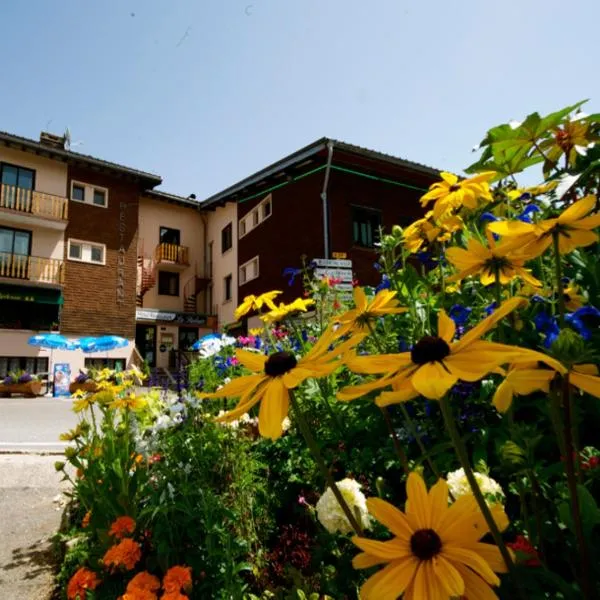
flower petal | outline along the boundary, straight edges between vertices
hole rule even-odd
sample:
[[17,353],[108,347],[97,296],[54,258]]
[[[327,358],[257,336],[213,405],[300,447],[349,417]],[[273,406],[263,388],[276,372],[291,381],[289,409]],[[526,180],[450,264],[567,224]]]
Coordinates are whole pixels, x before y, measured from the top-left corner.
[[464,594],[465,588],[464,581],[457,569],[441,555],[440,555],[431,560],[433,571],[439,583],[450,597],[460,597]]
[[477,573],[488,583],[492,585],[499,585],[500,581],[496,574],[492,570],[487,562],[475,551],[453,546],[449,547],[445,546],[443,550],[444,557],[454,562],[462,563]]
[[257,387],[261,382],[263,380],[268,378],[267,376],[255,374],[257,375],[251,375],[238,377],[225,385],[220,389],[212,393],[204,394],[200,394],[200,398],[224,398],[228,397],[232,398],[239,397],[246,394],[250,390]]
[[389,561],[382,558],[371,555],[365,552],[361,552],[352,559],[352,565],[354,569],[366,569]]
[[243,366],[256,373],[264,371],[264,366],[267,360],[267,356],[255,352],[251,352],[246,350],[238,349],[236,352],[236,357]]
[[[471,548],[486,561],[494,572],[499,573],[504,573],[508,572],[508,568],[499,549],[496,545],[478,542]],[[510,549],[508,549],[509,553],[512,553]]]
[[569,224],[574,221],[578,221],[587,215],[594,207],[596,203],[596,197],[592,195],[589,195],[576,202],[564,211],[562,213],[558,218],[559,223],[564,224]]
[[448,595],[438,581],[434,574],[431,561],[421,561],[414,577],[412,588],[411,590],[412,596],[415,600],[448,600]]
[[273,439],[279,438],[282,434],[283,430],[282,425],[283,421],[288,414],[289,406],[289,394],[280,377],[275,377],[270,379],[266,387],[265,393],[261,403],[259,414],[259,432],[261,436]]
[[386,501],[376,497],[367,498],[367,507],[370,513],[376,520],[387,528],[400,540],[408,544],[413,531],[405,514],[394,506]]
[[369,578],[361,588],[360,593],[361,600],[396,600],[405,590],[412,581],[419,563],[412,557],[405,559],[392,562],[383,569]]
[[571,371],[569,375],[569,382],[583,391],[600,399],[600,377],[587,374],[584,374]]
[[405,507],[406,515],[413,530],[430,528],[431,519],[430,504],[426,486],[422,477],[415,472],[411,472],[408,477],[406,484],[407,499]]
[[453,385],[457,382],[458,378],[452,373],[445,369],[442,363],[436,361],[425,364],[419,367],[413,375],[411,379],[412,384],[417,392],[429,399],[441,399]]
[[451,343],[454,337],[456,329],[456,325],[454,321],[449,317],[443,309],[438,313],[438,336],[440,337],[449,344]]
[[448,485],[446,480],[440,478],[431,488],[429,491],[430,513],[431,511],[430,526],[432,529],[437,530],[443,517],[448,509]]
[[383,542],[370,539],[358,536],[355,536],[350,540],[363,551],[375,557],[388,561],[410,557],[412,554],[408,543],[403,543],[395,539]]
[[465,597],[469,600],[498,600],[498,597],[487,583],[470,569],[459,563],[455,563],[454,566],[460,574],[465,584]]

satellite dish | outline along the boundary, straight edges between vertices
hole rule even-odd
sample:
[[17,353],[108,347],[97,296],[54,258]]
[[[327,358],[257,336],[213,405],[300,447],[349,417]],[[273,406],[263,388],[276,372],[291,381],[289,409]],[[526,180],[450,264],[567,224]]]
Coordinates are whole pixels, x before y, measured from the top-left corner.
[[74,147],[80,146],[84,144],[83,143],[82,141],[78,141],[74,142],[72,140],[71,133],[69,127],[67,126],[63,137],[64,139],[64,146],[65,150],[70,150]]

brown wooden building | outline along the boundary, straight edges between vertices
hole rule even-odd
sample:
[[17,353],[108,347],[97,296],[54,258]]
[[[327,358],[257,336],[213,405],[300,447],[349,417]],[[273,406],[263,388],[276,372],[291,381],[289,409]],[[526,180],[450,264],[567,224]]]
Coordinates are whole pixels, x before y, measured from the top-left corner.
[[232,203],[237,203],[238,298],[274,289],[284,290],[286,302],[301,294],[302,290],[300,278],[290,287],[283,275],[285,267],[300,267],[303,254],[308,260],[331,257],[333,253],[343,253],[352,261],[355,278],[362,284],[377,285],[380,277],[373,266],[380,227],[387,232],[396,224],[404,225],[423,214],[418,199],[439,175],[436,169],[378,152],[327,138],[322,138],[210,198],[202,204],[204,210]]

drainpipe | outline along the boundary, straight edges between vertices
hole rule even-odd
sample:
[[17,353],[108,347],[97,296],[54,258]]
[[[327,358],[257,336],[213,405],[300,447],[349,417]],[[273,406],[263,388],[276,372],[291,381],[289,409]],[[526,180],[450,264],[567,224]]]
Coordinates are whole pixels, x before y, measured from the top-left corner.
[[334,143],[330,140],[327,144],[328,151],[328,155],[322,192],[321,195],[323,210],[324,245],[324,258],[328,259],[330,256],[330,236],[329,213],[329,207],[327,195],[333,152]]
[[[202,275],[203,277],[207,277],[207,253],[208,249],[207,234],[207,217],[206,213],[199,209],[201,217],[203,224],[203,256]],[[204,308],[206,313],[210,314],[212,310],[212,306],[206,306],[206,298],[207,296],[205,292],[204,297]],[[211,285],[212,283],[212,272],[211,274]]]

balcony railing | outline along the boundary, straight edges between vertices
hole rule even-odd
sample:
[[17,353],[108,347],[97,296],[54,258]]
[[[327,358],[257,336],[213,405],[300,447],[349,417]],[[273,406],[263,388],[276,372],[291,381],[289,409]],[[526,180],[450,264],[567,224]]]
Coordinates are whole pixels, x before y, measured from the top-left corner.
[[0,277],[21,279],[33,282],[56,284],[62,285],[64,281],[64,264],[62,260],[53,259],[27,255],[22,255],[0,252]]
[[60,220],[67,220],[68,216],[68,201],[66,198],[42,192],[10,185],[2,184],[0,187],[0,208],[8,209],[37,216]]
[[162,263],[169,263],[184,266],[189,266],[189,247],[177,245],[175,244],[161,243],[155,248],[155,261],[157,264]]

